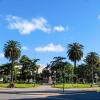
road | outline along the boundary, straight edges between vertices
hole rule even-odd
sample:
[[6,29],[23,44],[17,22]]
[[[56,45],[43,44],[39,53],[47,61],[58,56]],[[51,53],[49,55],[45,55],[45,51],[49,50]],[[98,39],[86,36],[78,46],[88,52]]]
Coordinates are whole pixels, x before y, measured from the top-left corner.
[[10,88],[0,88],[0,100],[100,100],[100,92],[91,91],[91,89],[88,91],[83,90],[85,89],[66,89],[64,94],[63,92],[62,94],[62,90],[60,89],[51,88],[49,85],[42,85],[42,86],[35,88],[20,89],[16,88],[8,89]]

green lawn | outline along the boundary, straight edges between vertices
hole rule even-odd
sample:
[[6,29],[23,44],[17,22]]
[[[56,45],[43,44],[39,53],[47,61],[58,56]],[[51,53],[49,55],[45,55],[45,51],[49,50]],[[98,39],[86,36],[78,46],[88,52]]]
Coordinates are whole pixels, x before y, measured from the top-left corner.
[[7,87],[9,84],[0,83],[0,87],[7,88]]
[[[64,84],[64,88],[90,88],[92,86],[89,84]],[[63,88],[63,84],[58,84],[56,85],[54,86],[53,84],[52,87],[57,88]],[[93,87],[95,86],[97,85],[93,85]]]
[[[35,85],[34,87],[34,84],[15,84],[15,87],[18,88],[31,88],[36,87],[40,85],[41,84],[35,84]],[[5,88],[7,88],[9,85],[9,83],[5,84],[4,83],[0,83],[0,87]]]

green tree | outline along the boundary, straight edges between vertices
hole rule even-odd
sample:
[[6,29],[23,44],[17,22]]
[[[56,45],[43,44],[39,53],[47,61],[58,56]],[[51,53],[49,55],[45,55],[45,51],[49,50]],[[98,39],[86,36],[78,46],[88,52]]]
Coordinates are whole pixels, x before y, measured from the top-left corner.
[[19,61],[22,66],[21,73],[21,79],[25,81],[26,81],[27,77],[28,78],[28,82],[31,76],[31,70],[30,72],[31,68],[30,66],[31,62],[31,59],[25,55],[23,55],[20,59]]
[[14,64],[17,59],[18,61],[19,56],[20,58],[21,52],[21,47],[19,42],[11,40],[9,40],[9,41],[5,43],[4,48],[4,55],[8,60],[9,58],[9,62],[10,61],[12,65],[11,66],[11,83],[13,83],[14,69],[15,64],[14,66]]
[[50,65],[51,69],[52,70],[58,71],[56,70],[58,69],[62,69],[64,66],[64,61],[63,60],[67,58],[63,57],[57,56],[59,57],[54,57],[52,62],[51,60],[51,67]]
[[86,64],[82,63],[83,64],[78,65],[77,70],[77,74],[80,81],[79,82],[84,83],[88,82],[87,83],[91,81],[90,78],[91,80],[91,74],[90,76],[91,71],[90,67]]
[[[54,57],[52,62],[51,60],[50,70],[52,71],[52,73],[53,75],[56,71],[56,83],[58,81],[59,82],[64,81],[62,77],[64,77],[64,68],[65,62],[63,61],[65,58],[66,57],[57,56],[59,57]],[[60,80],[60,78],[61,78],[61,79]]]
[[46,67],[45,67],[42,72],[42,77],[45,78],[49,78],[50,72],[49,74],[49,69]]
[[11,63],[6,63],[8,64],[4,64],[0,65],[0,76],[3,77],[3,82],[8,82],[9,77],[7,76],[9,76],[11,72],[10,68],[11,70]]
[[[31,61],[30,68],[32,69],[30,69],[32,73],[32,79],[33,77],[33,73],[34,75],[34,79],[36,79],[37,79],[37,77],[39,65],[38,67],[37,62],[40,60],[38,59],[32,59]],[[37,80],[36,80],[36,84],[37,82]],[[36,71],[36,72],[35,73],[35,71]]]
[[74,74],[76,74],[76,62],[81,60],[81,59],[83,56],[83,50],[82,52],[83,48],[83,45],[82,45],[78,43],[74,43],[72,44],[68,44],[68,49],[67,53],[70,60],[74,62]]
[[92,52],[88,53],[84,61],[85,61],[88,66],[91,67],[91,73],[92,85],[94,82],[94,69],[99,62],[100,60],[98,54],[95,52]]
[[66,60],[64,67],[65,79],[66,82],[71,83],[73,79],[72,80],[73,76],[72,78],[73,74],[73,70],[74,68],[72,64],[67,61]]

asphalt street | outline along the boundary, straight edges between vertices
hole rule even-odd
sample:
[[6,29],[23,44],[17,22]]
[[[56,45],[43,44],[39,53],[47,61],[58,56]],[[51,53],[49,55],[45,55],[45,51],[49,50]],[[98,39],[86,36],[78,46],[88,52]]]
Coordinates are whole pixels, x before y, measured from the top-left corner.
[[0,100],[100,100],[100,92],[90,91],[85,91],[84,89],[84,91],[80,89],[66,89],[64,94],[63,92],[62,94],[62,90],[61,89],[57,89],[51,88],[51,87],[47,85],[42,85],[44,86],[41,86],[37,88],[22,89],[12,88],[14,89],[5,88],[1,88],[0,91]]

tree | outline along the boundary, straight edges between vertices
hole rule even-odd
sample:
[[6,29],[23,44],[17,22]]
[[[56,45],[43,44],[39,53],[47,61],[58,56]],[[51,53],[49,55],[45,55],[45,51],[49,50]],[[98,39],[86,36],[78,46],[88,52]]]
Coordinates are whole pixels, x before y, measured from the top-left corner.
[[10,73],[10,71],[11,63],[6,63],[8,64],[4,64],[0,65],[0,70],[1,74],[5,75],[9,75]]
[[19,61],[22,66],[21,73],[21,78],[22,80],[26,80],[28,77],[28,81],[29,81],[31,74],[31,70],[30,72],[31,68],[30,66],[31,62],[31,59],[25,55],[23,55],[20,59]]
[[38,59],[35,59],[31,60],[31,66],[30,64],[31,68],[32,74],[35,70],[38,71],[38,67],[36,63],[40,60]]
[[72,78],[73,75],[73,65],[67,61],[66,60],[64,67],[65,79],[65,81],[71,83],[69,82],[73,82],[72,81],[73,76]]
[[[65,58],[66,57],[61,57],[60,56],[52,58],[55,60],[51,61],[51,65],[49,66],[51,66],[50,70],[52,71],[52,76],[56,71],[56,83],[58,81],[59,82],[63,81],[64,84],[64,68],[65,62],[63,61]],[[60,80],[60,78],[61,78],[61,79]]]
[[94,74],[93,76],[94,72],[94,68],[95,68],[97,64],[99,64],[100,59],[99,58],[98,54],[95,52],[92,52],[88,53],[84,61],[86,62],[89,67],[91,67],[91,72],[92,84],[94,83]]
[[42,77],[45,78],[49,78],[50,72],[49,74],[48,63],[47,66],[43,69],[42,73]]
[[5,43],[4,48],[4,55],[8,60],[9,58],[9,62],[10,61],[12,65],[11,66],[11,83],[13,83],[14,67],[15,66],[14,63],[17,59],[18,61],[19,56],[20,58],[21,52],[21,47],[19,42],[13,40],[9,40],[9,41]]
[[36,63],[38,63],[36,62],[40,60],[38,59],[33,59],[31,60],[28,56],[24,55],[23,55],[20,60],[20,64],[22,65],[21,74],[21,79],[24,80],[28,79],[28,84],[29,82],[29,80],[34,77],[32,77],[34,73],[34,71],[36,71],[35,75],[37,73],[38,69],[38,67]]
[[82,45],[78,43],[74,43],[72,44],[68,44],[68,49],[67,53],[70,60],[74,62],[74,74],[76,74],[76,62],[81,60],[81,59],[83,56],[83,50],[82,52],[83,48],[83,45]]
[[9,78],[8,76],[10,75],[11,71],[11,63],[6,63],[8,64],[4,64],[0,65],[0,76],[4,77],[3,78],[3,82],[8,82]]
[[[38,59],[35,59],[31,60],[31,65],[30,66],[32,74],[32,76],[33,76],[34,73],[34,79],[36,79],[37,79],[37,77],[38,70],[39,66],[38,67],[36,63],[40,60]],[[36,71],[36,73],[33,72]],[[36,80],[36,84],[37,82],[37,80]],[[32,77],[32,78],[33,78],[33,77]]]
[[64,67],[64,63],[63,60],[67,58],[63,57],[57,56],[59,57],[54,57],[52,62],[51,60],[51,70],[53,70],[57,71],[57,69],[62,69]]
[[88,82],[86,83],[90,82],[91,77],[90,72],[91,74],[91,69],[90,68],[87,64],[81,63],[83,64],[78,65],[77,70],[77,74],[79,79],[81,83],[85,83]]

